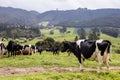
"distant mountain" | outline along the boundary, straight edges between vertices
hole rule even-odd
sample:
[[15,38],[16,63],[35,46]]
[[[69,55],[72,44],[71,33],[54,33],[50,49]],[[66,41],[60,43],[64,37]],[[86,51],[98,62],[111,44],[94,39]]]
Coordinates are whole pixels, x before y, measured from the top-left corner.
[[50,21],[50,23],[64,26],[70,26],[85,27],[89,27],[94,26],[92,27],[96,26],[94,27],[99,26],[111,26],[120,27],[120,9],[102,9],[90,10],[86,8],[80,8],[76,10],[59,11],[55,10],[56,11],[49,11],[39,15],[40,21]]
[[10,24],[14,25],[18,25],[16,24],[21,25],[36,25],[38,22],[37,16],[39,13],[35,11],[27,11],[22,9],[7,7],[0,7],[0,23],[4,23],[12,25]]
[[93,27],[100,26],[104,27],[107,26],[116,27],[120,27],[120,9],[100,9],[92,10],[85,8],[79,8],[75,10],[65,10],[67,11],[59,10],[53,10],[42,13],[39,13],[35,11],[29,11],[21,9],[8,7],[0,7],[0,23],[12,24],[21,25],[28,25],[33,26],[37,25],[41,22],[46,22],[46,21],[50,23],[50,24],[66,26],[83,27]]

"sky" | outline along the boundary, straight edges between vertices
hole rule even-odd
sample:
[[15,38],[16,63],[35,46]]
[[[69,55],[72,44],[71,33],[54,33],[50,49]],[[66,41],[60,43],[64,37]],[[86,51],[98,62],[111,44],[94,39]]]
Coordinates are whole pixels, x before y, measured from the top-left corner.
[[55,9],[62,10],[67,10],[81,8],[95,9],[106,8],[120,8],[120,0],[0,0],[0,6],[5,7],[10,7],[19,8],[27,10],[31,11],[29,10],[34,10],[40,12],[40,13],[43,12],[51,10],[57,10]]

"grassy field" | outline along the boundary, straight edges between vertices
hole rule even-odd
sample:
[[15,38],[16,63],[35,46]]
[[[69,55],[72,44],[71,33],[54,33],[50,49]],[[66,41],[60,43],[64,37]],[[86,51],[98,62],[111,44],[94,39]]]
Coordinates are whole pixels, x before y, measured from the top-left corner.
[[1,75],[0,80],[120,80],[119,74],[120,76],[120,71],[112,71],[114,72],[110,72],[109,74],[104,73],[106,72],[101,72],[103,73],[99,75],[97,74],[95,73],[97,72],[70,72],[58,73],[54,72],[42,73],[38,73],[29,75],[15,76],[6,76],[8,77],[2,76]]
[[[44,51],[40,56],[39,53],[37,53],[31,56],[22,56],[22,55],[14,57],[9,57],[9,58],[5,56],[4,57],[0,59],[0,68],[9,67],[27,68],[32,67],[42,67],[46,69],[48,69],[56,67],[65,67],[63,68],[72,67],[77,67],[78,69],[79,65],[78,60],[76,58],[73,54],[70,56],[69,57],[67,53],[60,53],[60,55],[55,55],[57,56],[52,55],[52,53]],[[48,71],[44,73],[37,72],[37,73],[26,75],[22,75],[8,76],[0,75],[0,80],[120,80],[120,70],[110,71],[109,75],[108,73],[107,75],[103,69],[102,72],[99,76],[96,72],[97,71],[88,71],[82,72],[78,71],[72,72],[67,71],[63,72],[58,72]],[[119,47],[120,42],[120,38],[115,38],[108,36],[104,34],[102,34],[101,37],[103,39],[107,39],[111,41],[113,45],[113,49],[111,59],[110,66],[119,66],[120,68],[120,60],[119,62],[120,54],[115,54],[115,49],[118,49],[120,46]],[[55,34],[54,35],[50,35],[49,33],[50,29],[46,30],[46,29],[41,30],[42,34],[46,35],[45,36],[54,38],[57,41],[63,41],[65,39],[71,41],[73,41],[76,35],[74,31],[75,30],[71,28],[67,29],[72,32],[71,33],[67,33],[61,34],[58,30],[54,30]],[[97,67],[98,63],[94,61],[88,61],[86,60],[84,64],[86,68],[87,67]],[[35,39],[34,39],[23,44],[33,44],[42,39],[37,38]],[[8,43],[6,42],[5,42],[6,44]]]
[[[22,56],[9,57],[9,58],[7,57],[1,58],[0,63],[0,67],[9,67],[7,66],[14,67],[42,67],[46,68],[57,67],[79,67],[79,64],[77,59],[73,54],[70,56],[69,57],[67,53],[60,53],[60,55],[51,55],[53,54],[49,52],[45,52],[45,51],[41,54],[43,55],[39,55],[39,53],[37,53],[31,56],[26,56],[20,55]],[[112,60],[110,64],[112,65],[110,66],[120,66],[120,64],[119,59],[120,55],[116,54],[112,54],[111,60]],[[84,64],[85,64],[86,67],[94,67],[98,65],[98,63],[96,62],[86,60]]]

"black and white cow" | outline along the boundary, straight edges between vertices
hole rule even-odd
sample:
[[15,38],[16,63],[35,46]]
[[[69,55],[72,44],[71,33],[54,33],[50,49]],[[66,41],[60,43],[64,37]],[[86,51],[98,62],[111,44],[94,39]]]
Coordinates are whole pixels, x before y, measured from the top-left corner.
[[34,47],[36,46],[30,45],[24,45],[23,47],[22,54],[25,55],[33,55],[31,54],[35,53],[36,48]]
[[8,51],[8,56],[10,56],[14,55],[12,56],[16,55],[17,50],[18,51],[21,51],[23,48],[24,47],[19,44],[13,41],[9,41],[7,46],[6,47]]
[[80,70],[83,70],[83,61],[86,59],[95,60],[99,62],[98,71],[98,73],[100,73],[101,67],[103,63],[106,63],[107,67],[107,72],[109,72],[109,56],[110,52],[111,42],[107,40],[93,40],[95,41],[91,40],[79,40],[75,42],[71,42],[67,41],[63,42],[63,45],[62,52],[68,51],[68,50],[74,53],[74,54],[77,58],[80,64]]
[[8,53],[7,52],[6,48],[3,42],[1,40],[0,43],[0,56],[1,58],[4,54]]
[[37,53],[36,52],[37,49],[35,45],[31,45],[31,46],[33,53]]

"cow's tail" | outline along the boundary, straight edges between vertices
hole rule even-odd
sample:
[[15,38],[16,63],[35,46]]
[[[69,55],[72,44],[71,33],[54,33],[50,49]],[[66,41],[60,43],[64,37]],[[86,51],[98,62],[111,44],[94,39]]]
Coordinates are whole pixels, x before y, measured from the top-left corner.
[[111,60],[112,54],[111,56],[112,50],[112,45],[110,41],[108,41],[107,52],[110,56],[109,57],[109,61],[111,61]]
[[112,45],[110,41],[108,41],[107,52],[107,53],[111,53],[112,49],[111,51],[112,48],[111,45]]

